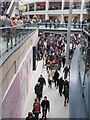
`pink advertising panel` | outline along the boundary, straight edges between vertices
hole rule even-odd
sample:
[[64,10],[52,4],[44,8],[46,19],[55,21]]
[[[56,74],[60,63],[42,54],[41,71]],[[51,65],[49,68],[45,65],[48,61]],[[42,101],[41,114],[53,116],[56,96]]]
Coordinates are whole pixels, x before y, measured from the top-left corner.
[[8,90],[8,91],[2,103],[2,114],[3,118],[21,118],[22,114],[22,112],[25,102],[25,100],[27,96],[29,89],[32,72],[32,49],[31,47],[27,54],[22,63],[20,66],[20,67],[17,72],[9,89]]
[[0,120],[2,119],[2,104],[0,104]]
[[[6,118],[11,117],[12,112],[16,104],[16,102],[18,98],[18,96],[20,92],[20,82],[19,75],[18,73],[10,88],[4,100],[3,99],[2,108],[2,115],[3,119],[5,116]],[[13,114],[16,114],[17,113],[19,117],[20,111],[20,104],[18,108],[18,114],[17,111],[13,111],[16,112]]]

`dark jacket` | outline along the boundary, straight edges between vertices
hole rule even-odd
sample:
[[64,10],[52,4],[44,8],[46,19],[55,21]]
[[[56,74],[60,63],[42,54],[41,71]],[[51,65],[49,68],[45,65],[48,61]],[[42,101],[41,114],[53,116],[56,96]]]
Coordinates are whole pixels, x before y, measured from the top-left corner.
[[41,84],[36,84],[34,90],[35,88],[35,94],[41,96],[42,96],[42,88]]
[[64,72],[67,74],[69,72],[69,68],[66,66],[63,71]]
[[69,87],[69,83],[66,79],[64,82],[64,90],[66,85],[68,89]]
[[42,109],[46,110],[49,109],[50,109],[50,104],[49,100],[45,100],[47,101],[43,100],[41,103]]
[[57,71],[55,71],[54,76],[54,80],[58,80],[59,74]]
[[64,65],[66,60],[65,58],[66,57],[62,57],[62,61]]
[[69,95],[69,89],[66,85],[63,92],[65,98],[66,96],[66,99]]
[[46,86],[46,82],[44,78],[45,77],[39,77],[38,82],[40,82],[40,83],[43,87],[44,83]]
[[64,83],[64,81],[61,77],[58,81],[59,86],[59,90],[61,88],[62,90]]

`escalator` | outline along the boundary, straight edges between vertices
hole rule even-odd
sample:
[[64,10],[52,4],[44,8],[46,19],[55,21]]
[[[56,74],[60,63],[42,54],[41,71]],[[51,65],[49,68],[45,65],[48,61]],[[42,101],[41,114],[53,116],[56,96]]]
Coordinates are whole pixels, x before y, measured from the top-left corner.
[[16,0],[11,0],[11,2],[6,14],[8,14],[10,16],[15,16],[16,12],[18,14],[19,13],[18,10],[18,2],[14,1]]
[[5,1],[0,1],[0,14],[1,16],[5,16],[7,13],[10,17],[15,16],[16,13],[18,15],[19,14],[18,10],[19,12],[18,7],[19,9],[19,5],[18,1],[14,0],[8,0],[10,1],[4,0]]

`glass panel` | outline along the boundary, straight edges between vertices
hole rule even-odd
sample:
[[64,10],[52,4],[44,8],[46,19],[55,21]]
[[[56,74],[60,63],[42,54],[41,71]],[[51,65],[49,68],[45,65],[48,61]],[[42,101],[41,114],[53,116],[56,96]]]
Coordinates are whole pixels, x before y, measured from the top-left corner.
[[62,6],[62,3],[60,2],[50,2],[49,5],[49,10],[60,10]]
[[45,10],[46,8],[46,3],[44,2],[39,2],[41,3],[37,3],[36,11],[37,9],[37,11],[40,10]]
[[29,34],[35,30],[36,29],[28,28],[29,25],[28,24],[24,24],[24,25],[16,27],[6,27],[0,28],[0,57],[4,54],[9,51],[21,42],[21,41],[26,39],[27,38],[29,37],[27,36],[31,35]]

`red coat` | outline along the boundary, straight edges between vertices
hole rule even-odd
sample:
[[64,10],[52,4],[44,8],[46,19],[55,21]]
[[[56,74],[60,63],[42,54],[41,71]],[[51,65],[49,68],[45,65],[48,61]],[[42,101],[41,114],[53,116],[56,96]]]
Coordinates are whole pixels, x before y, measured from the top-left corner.
[[58,64],[59,63],[58,59],[55,59],[55,64]]
[[50,65],[50,60],[49,61],[48,59],[47,64]]

